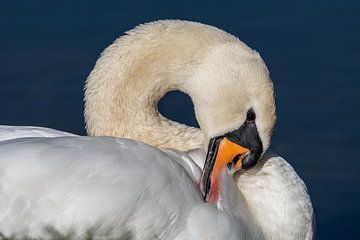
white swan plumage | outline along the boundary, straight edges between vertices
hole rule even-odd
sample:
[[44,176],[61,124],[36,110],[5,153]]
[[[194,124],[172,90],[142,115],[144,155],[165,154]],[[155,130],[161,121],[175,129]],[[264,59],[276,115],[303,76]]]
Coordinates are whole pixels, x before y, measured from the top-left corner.
[[[259,55],[235,37],[217,28],[193,22],[166,20],[138,26],[117,40],[107,48],[97,62],[86,83],[85,102],[85,120],[89,137],[75,135],[45,128],[0,126],[0,233],[44,237],[43,227],[49,225],[63,231],[74,231],[75,237],[83,236],[90,227],[95,237],[108,236],[115,237],[127,233],[137,239],[312,239],[314,231],[312,205],[304,183],[289,164],[282,158],[267,151],[276,119],[273,86],[266,66]],[[166,92],[177,89],[187,93],[194,103],[195,113],[201,129],[192,128],[167,119],[157,111],[157,102]],[[246,146],[239,166],[252,169],[242,169],[233,174],[239,161],[226,162],[213,179],[214,166],[208,174],[205,170],[209,165],[204,149],[221,145],[226,138],[233,144]],[[203,183],[210,178],[210,194]],[[213,180],[220,182],[220,187],[215,189]],[[205,190],[205,200],[216,204],[204,203],[202,194]],[[200,192],[198,184],[200,178],[202,188]],[[220,154],[222,150],[216,150],[215,155]]]

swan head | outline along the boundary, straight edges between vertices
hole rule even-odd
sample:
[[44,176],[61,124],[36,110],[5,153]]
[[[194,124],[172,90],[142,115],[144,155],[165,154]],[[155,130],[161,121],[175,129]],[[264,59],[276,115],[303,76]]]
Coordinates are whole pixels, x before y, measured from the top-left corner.
[[203,192],[205,201],[215,202],[216,197],[218,178],[218,174],[225,166],[235,163],[231,170],[247,169],[253,167],[270,145],[272,135],[276,120],[275,100],[273,86],[267,67],[259,54],[237,39],[236,41],[218,44],[213,46],[207,50],[193,76],[196,80],[189,80],[186,86],[194,103],[197,119],[205,137],[205,146],[208,150],[202,175],[200,182],[200,186]]
[[[210,139],[233,132],[242,128],[255,128],[263,146],[263,150],[266,150],[270,144],[272,135],[276,120],[275,101],[273,86],[267,67],[259,54],[237,39],[237,41],[215,45],[209,48],[203,56],[201,62],[196,69],[191,79],[186,82],[185,91],[189,92],[194,104],[196,117],[208,143]],[[242,137],[246,138],[244,134]]]

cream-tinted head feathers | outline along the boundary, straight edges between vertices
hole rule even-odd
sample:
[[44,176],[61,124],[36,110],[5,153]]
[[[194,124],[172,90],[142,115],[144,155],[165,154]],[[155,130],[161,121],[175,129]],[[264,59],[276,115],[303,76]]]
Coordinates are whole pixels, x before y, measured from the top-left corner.
[[269,144],[276,118],[275,111],[275,103],[274,99],[273,86],[266,66],[258,53],[250,49],[240,42],[222,44],[214,47],[205,55],[202,63],[198,68],[196,74],[193,75],[188,90],[193,99],[196,110],[196,116],[207,138],[218,136],[234,130],[240,127],[246,120],[247,111],[252,108],[256,115],[256,124],[265,149]]
[[[88,135],[106,135],[129,138],[142,141],[157,146],[186,150],[206,146],[209,138],[237,129],[244,123],[248,109],[252,108],[256,115],[256,125],[265,150],[269,145],[272,132],[275,122],[275,108],[273,86],[266,66],[258,53],[249,48],[237,38],[217,28],[198,23],[183,21],[165,20],[138,26],[117,40],[107,48],[97,62],[87,81],[85,97],[85,116]],[[157,109],[157,103],[164,94],[172,90],[179,90],[188,94],[194,103],[195,113],[202,131],[172,121],[162,116]]]

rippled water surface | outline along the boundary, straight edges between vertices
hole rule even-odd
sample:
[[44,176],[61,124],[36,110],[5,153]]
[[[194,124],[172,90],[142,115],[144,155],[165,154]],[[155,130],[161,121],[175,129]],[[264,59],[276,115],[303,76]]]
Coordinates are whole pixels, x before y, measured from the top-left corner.
[[[80,1],[59,1],[2,1],[0,10],[0,124],[46,126],[84,135],[83,112],[83,83],[101,51],[122,33],[137,24],[158,19],[175,18],[199,21],[220,27],[234,34],[260,53],[268,65],[276,88],[278,111],[278,124],[272,147],[292,164],[307,184],[315,207],[319,239],[358,239],[360,234],[360,160],[357,153],[360,146],[360,98],[360,6],[359,1],[306,1],[289,3],[289,1],[167,1],[131,1],[125,4],[120,1]],[[188,124],[196,125],[190,101],[181,94],[169,94],[160,105],[160,110],[169,117]]]

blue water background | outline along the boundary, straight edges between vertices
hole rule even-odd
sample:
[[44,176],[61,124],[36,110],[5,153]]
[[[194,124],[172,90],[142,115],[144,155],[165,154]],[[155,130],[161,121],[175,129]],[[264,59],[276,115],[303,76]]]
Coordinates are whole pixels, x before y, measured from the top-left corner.
[[[277,92],[278,122],[272,147],[292,164],[309,188],[317,217],[317,239],[360,239],[360,160],[358,154],[360,143],[360,2],[353,1],[191,1],[88,1],[0,1],[0,124],[46,126],[84,135],[83,110],[83,84],[101,51],[125,31],[140,23],[161,19],[182,19],[198,21],[216,26],[234,34],[260,53],[269,67]],[[164,114],[176,120],[192,125],[196,125],[190,101],[180,94],[171,94],[161,104],[160,109]]]

